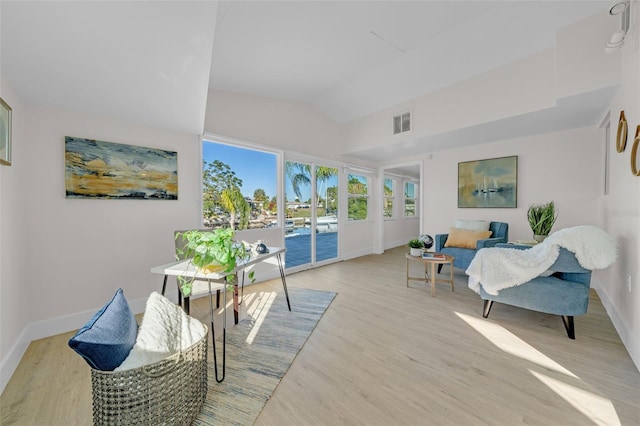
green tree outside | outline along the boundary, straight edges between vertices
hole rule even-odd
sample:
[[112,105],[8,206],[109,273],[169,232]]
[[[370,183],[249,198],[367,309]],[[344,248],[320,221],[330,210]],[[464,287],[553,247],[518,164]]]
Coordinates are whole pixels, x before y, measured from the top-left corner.
[[225,163],[218,160],[211,162],[203,161],[203,215],[205,219],[210,219],[217,216],[222,212],[229,214],[229,222],[235,229],[236,215],[238,219],[238,229],[246,229],[251,215],[251,209],[241,192],[242,184],[242,179],[238,178],[233,170]]

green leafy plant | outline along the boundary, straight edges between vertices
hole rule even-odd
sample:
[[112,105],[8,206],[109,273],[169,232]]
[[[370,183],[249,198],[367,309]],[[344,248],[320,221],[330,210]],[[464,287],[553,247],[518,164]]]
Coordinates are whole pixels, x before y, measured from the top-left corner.
[[418,239],[413,239],[408,242],[408,246],[411,248],[416,248],[420,249],[425,247],[424,246],[423,242]]
[[[244,244],[234,242],[235,231],[231,228],[220,228],[215,230],[192,230],[176,234],[175,239],[182,238],[185,243],[184,247],[176,250],[176,259],[188,259],[196,268],[208,273],[215,272],[224,275],[229,274],[226,280],[232,284],[236,277],[232,273],[240,261],[249,257]],[[187,297],[191,294],[194,278],[178,277],[183,296]],[[254,282],[254,272],[250,271],[249,276],[250,280]]]
[[554,202],[552,201],[545,204],[534,204],[529,207],[527,215],[528,221],[534,235],[548,235],[556,221],[558,216],[558,212],[555,208]]

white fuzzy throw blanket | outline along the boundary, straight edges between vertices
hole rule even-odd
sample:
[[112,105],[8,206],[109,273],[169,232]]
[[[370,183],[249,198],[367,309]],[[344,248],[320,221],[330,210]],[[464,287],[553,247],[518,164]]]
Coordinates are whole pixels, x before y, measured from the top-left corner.
[[529,249],[523,250],[504,248],[486,248],[479,250],[466,271],[469,278],[468,283],[469,287],[479,294],[481,285],[488,294],[497,295],[499,290],[525,283],[547,271],[556,260],[559,254],[559,247],[563,247],[575,254],[578,261],[582,267],[589,270],[606,268],[616,260],[616,241],[600,228],[593,226],[577,226],[563,229],[552,234],[541,243]]

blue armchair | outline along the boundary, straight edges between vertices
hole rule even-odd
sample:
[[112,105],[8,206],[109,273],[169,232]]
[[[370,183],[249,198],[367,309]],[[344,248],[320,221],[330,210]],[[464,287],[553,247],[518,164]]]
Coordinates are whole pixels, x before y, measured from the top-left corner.
[[[456,247],[444,247],[449,234],[437,234],[435,237],[435,251],[441,253],[452,255],[455,259],[453,265],[458,268],[466,270],[477,252],[480,248],[493,247],[500,243],[507,243],[508,239],[508,224],[503,222],[490,222],[489,230],[492,231],[491,238],[478,240],[475,249],[462,248]],[[441,263],[438,267],[438,273],[440,273],[443,265]]]
[[[500,290],[497,295],[488,294],[481,285],[479,293],[484,302],[483,317],[487,319],[494,301],[535,311],[561,316],[569,339],[575,339],[574,316],[583,314],[587,312],[589,298],[591,271],[582,267],[577,260],[575,254],[560,246],[560,253],[554,264],[549,268],[549,272],[554,271],[551,276],[538,276],[523,284]],[[497,247],[523,249],[531,248],[527,246],[508,244],[499,244]]]

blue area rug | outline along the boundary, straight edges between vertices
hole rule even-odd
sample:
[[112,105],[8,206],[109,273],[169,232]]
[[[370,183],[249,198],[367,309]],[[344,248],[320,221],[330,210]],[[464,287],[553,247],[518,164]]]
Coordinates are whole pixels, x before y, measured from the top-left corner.
[[[249,315],[235,326],[227,324],[226,373],[224,382],[216,383],[212,357],[209,352],[209,373],[207,397],[203,409],[193,425],[216,425],[227,424],[250,425],[254,423],[257,417],[302,347],[331,303],[337,293],[306,289],[288,288],[292,312],[288,311],[284,292],[259,292],[251,300],[247,297],[244,302]],[[221,339],[217,339],[219,376],[221,373]]]

